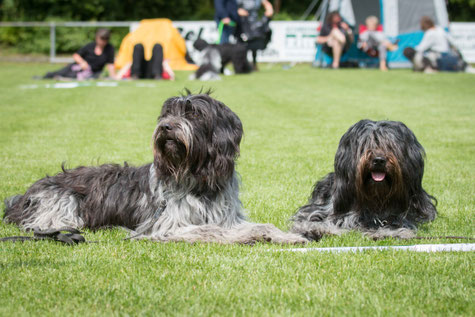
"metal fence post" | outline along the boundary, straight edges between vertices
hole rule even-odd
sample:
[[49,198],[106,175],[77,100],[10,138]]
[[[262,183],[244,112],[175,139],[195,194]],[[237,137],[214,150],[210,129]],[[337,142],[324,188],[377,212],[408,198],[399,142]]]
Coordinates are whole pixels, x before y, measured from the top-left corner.
[[56,31],[55,33],[56,26],[54,22],[50,22],[50,62],[53,63],[56,57],[56,46],[55,48],[56,40]]

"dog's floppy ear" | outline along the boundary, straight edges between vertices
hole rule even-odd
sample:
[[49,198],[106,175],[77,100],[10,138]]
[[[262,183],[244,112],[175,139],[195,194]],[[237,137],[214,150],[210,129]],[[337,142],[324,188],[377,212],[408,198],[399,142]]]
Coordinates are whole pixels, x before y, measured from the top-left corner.
[[434,220],[437,214],[436,206],[437,202],[436,198],[428,194],[425,190],[421,188],[421,191],[411,196],[410,200],[409,207],[410,212],[408,213],[408,217],[415,216],[415,219],[410,219],[416,222],[423,222],[430,221]]
[[233,175],[235,166],[235,159],[239,156],[240,144],[242,138],[243,132],[242,124],[238,116],[222,103],[213,99],[213,107],[216,112],[216,121],[212,137],[212,142],[208,146],[208,164],[207,168],[208,172],[207,178],[209,187],[222,186]]
[[193,46],[196,50],[201,51],[206,48],[209,44],[204,40],[200,38],[198,38],[193,44]]
[[404,185],[408,188],[410,200],[409,205],[409,210],[416,213],[418,219],[412,219],[417,222],[432,221],[436,216],[437,212],[435,206],[437,202],[435,198],[425,192],[422,186],[422,182],[424,170],[424,165],[425,151],[421,144],[418,141],[415,135],[407,126],[400,122],[397,122],[398,134],[403,137],[403,142],[400,143],[406,147],[402,149],[402,153],[405,157],[405,160],[400,160],[403,172],[407,181]]
[[341,138],[339,144],[335,157],[334,166],[335,173],[334,188],[334,213],[345,213],[351,210],[355,202],[356,194],[355,184],[356,178],[356,171],[359,158],[355,157],[354,154],[358,152],[357,139],[357,131],[359,126],[365,123],[361,121],[351,127]]
[[407,126],[400,122],[395,122],[397,130],[396,134],[402,138],[401,142],[398,143],[400,150],[400,155],[404,157],[399,158],[401,165],[402,171],[405,177],[410,183],[404,185],[409,186],[410,192],[414,193],[419,192],[422,188],[422,181],[424,170],[424,166],[425,150],[419,142],[414,134]]

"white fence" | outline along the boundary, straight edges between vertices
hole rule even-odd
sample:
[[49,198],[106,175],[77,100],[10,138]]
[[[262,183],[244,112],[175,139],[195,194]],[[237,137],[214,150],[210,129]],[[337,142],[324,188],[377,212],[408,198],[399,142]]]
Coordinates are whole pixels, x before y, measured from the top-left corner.
[[[313,62],[315,55],[315,41],[317,25],[317,21],[273,21],[270,25],[273,32],[272,39],[266,50],[259,52],[259,61],[266,62]],[[70,59],[60,59],[56,57],[55,45],[56,33],[56,27],[129,27],[132,31],[140,22],[132,21],[126,22],[20,22],[0,23],[0,27],[26,27],[49,27],[51,44],[50,49],[50,62],[63,62]],[[200,36],[209,42],[215,42],[218,36],[216,25],[215,21],[174,21],[174,26],[178,28],[183,37],[190,43]],[[475,23],[466,23],[451,23],[450,28],[451,34],[465,58],[468,62],[475,63]]]
[[[265,51],[258,51],[258,60],[262,62],[312,62],[315,56],[315,42],[317,25],[317,21],[274,21],[269,24],[272,30],[272,39]],[[211,21],[201,21],[185,22],[177,21],[172,23],[178,28],[185,40],[194,41],[199,35],[205,40],[209,42],[215,42],[218,36],[215,22]]]
[[466,61],[471,63],[475,63],[475,23],[458,22],[456,23],[454,22],[449,25],[451,35],[455,41],[456,45],[462,53]]
[[[264,62],[312,62],[315,57],[315,41],[318,25],[316,21],[274,21],[269,24],[272,30],[272,40],[269,44],[266,50],[258,53],[258,60]],[[475,63],[475,23],[456,22],[458,23],[450,23],[449,29],[457,47],[460,49],[466,61],[471,63]],[[218,36],[215,22],[211,21],[198,21],[182,22],[178,21],[172,23],[178,28],[185,39],[192,41],[200,35],[204,39],[210,42],[215,42]]]

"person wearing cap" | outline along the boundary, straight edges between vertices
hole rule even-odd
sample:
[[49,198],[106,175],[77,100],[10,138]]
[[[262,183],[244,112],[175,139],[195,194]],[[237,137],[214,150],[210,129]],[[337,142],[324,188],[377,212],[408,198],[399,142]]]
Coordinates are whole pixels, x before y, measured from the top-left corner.
[[109,77],[114,78],[116,77],[114,65],[114,47],[109,43],[110,33],[109,29],[101,29],[96,30],[95,41],[87,44],[81,48],[72,56],[75,62],[57,71],[48,73],[42,78],[49,79],[55,79],[66,78],[82,80],[92,78],[98,78],[102,72],[105,65],[109,73]]

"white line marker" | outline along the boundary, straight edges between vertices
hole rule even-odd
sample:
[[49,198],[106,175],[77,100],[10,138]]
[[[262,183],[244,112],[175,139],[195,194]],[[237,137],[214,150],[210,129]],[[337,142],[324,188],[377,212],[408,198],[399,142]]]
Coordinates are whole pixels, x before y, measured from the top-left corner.
[[117,87],[118,85],[118,83],[116,82],[97,82],[96,85],[98,87]]
[[[106,82],[102,81],[98,82],[79,82],[74,82],[50,83],[42,85],[35,84],[27,85],[20,85],[19,88],[22,89],[36,89],[40,88],[67,89],[82,87],[119,87],[120,83],[118,82]],[[136,82],[134,87],[149,88],[156,88],[158,84],[152,83],[142,83]]]
[[334,253],[361,252],[369,250],[374,250],[378,251],[387,250],[400,250],[418,252],[464,252],[475,251],[475,243],[462,243],[458,244],[427,244],[404,246],[379,246],[357,247],[339,247],[317,248],[302,248],[282,249],[274,250],[277,251],[304,252],[330,252]]

